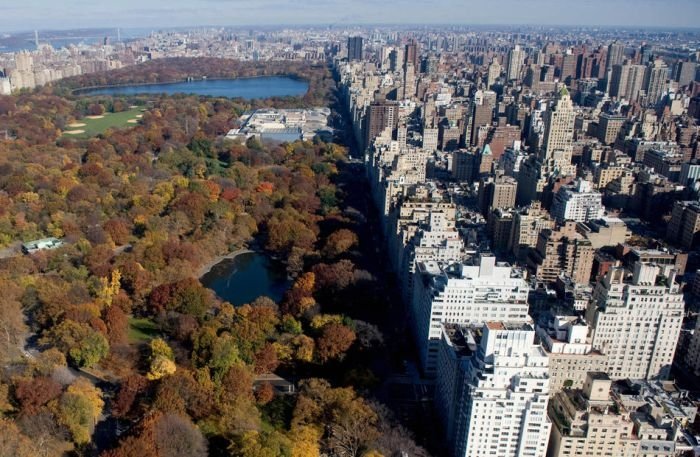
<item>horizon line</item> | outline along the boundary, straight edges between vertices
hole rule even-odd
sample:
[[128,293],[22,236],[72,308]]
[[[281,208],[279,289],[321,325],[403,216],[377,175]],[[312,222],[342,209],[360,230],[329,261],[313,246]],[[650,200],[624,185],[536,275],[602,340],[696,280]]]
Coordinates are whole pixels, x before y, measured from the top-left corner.
[[647,30],[670,31],[695,31],[700,32],[700,26],[657,25],[645,24],[612,24],[608,25],[578,24],[517,23],[458,23],[442,22],[420,23],[364,22],[340,24],[333,23],[329,24],[319,22],[315,23],[306,23],[286,24],[282,23],[254,24],[211,24],[149,27],[132,25],[124,26],[87,26],[59,28],[31,28],[10,30],[0,28],[0,33],[9,34],[33,33],[37,31],[42,32],[92,30],[149,30],[153,31],[166,30],[174,30],[204,28],[217,29],[221,28],[242,29],[267,28],[311,28],[346,29],[354,27],[378,27],[382,26],[406,28],[417,27],[421,28],[436,27],[453,27],[458,28],[481,27],[516,27],[562,29],[589,29],[594,30],[599,29],[614,30],[634,28]]

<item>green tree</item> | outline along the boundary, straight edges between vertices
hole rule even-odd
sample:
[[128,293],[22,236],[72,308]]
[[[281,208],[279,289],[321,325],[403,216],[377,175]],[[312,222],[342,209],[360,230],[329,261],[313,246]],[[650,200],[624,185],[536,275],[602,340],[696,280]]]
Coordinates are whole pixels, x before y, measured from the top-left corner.
[[66,319],[50,331],[43,341],[54,346],[67,355],[70,362],[79,367],[91,367],[97,363],[109,353],[109,345],[107,340],[104,335],[94,330],[86,324],[79,323],[69,319]]

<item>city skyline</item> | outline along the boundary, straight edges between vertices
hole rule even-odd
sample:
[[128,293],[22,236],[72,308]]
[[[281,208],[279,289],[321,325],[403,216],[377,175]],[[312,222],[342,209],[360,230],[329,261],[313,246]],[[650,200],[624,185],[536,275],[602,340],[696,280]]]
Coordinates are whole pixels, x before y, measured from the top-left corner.
[[[515,25],[629,27],[697,28],[696,18],[700,12],[700,4],[692,0],[658,1],[606,0],[566,1],[564,9],[560,0],[530,0],[526,5],[516,0],[503,0],[496,9],[488,0],[432,0],[420,2],[416,0],[394,0],[377,4],[367,0],[313,0],[297,4],[286,0],[262,0],[254,4],[237,0],[201,0],[196,7],[183,0],[166,1],[162,0],[139,1],[129,0],[110,5],[79,0],[59,4],[45,0],[29,0],[22,4],[5,7],[2,12],[6,20],[0,26],[3,33],[39,29],[50,29],[54,30],[93,27],[153,27],[158,28],[200,26],[236,26],[307,25],[340,26],[351,24],[366,25],[418,24]],[[676,14],[682,10],[687,14]]]

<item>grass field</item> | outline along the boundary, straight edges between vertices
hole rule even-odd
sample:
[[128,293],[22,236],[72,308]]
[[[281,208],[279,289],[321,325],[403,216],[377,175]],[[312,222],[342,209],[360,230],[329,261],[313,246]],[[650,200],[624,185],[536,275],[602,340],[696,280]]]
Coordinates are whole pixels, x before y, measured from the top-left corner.
[[147,342],[160,335],[160,330],[157,324],[150,320],[145,318],[140,318],[130,317],[129,321],[128,338],[131,343],[138,343]]
[[[119,128],[132,127],[137,124],[127,122],[130,120],[137,119],[137,116],[142,114],[142,108],[137,108],[126,111],[117,113],[105,113],[103,118],[97,119],[90,119],[86,117],[75,122],[86,125],[79,127],[72,128],[66,127],[63,134],[63,138],[89,138],[97,135],[110,128]],[[74,134],[66,133],[72,130],[82,130],[82,133]]]

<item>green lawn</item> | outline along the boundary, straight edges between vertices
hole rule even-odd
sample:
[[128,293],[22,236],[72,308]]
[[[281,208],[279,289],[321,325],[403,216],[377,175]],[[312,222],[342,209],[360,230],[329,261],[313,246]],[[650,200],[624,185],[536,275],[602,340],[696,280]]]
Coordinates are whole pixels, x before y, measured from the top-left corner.
[[160,330],[157,324],[150,320],[151,319],[130,317],[129,322],[128,338],[131,343],[138,343],[147,342],[160,335]]
[[[63,134],[63,138],[78,138],[83,139],[95,136],[110,128],[123,128],[133,126],[137,124],[127,122],[130,120],[137,119],[137,115],[143,114],[143,108],[136,108],[127,111],[115,113],[105,113],[103,118],[97,119],[90,119],[86,117],[75,122],[85,124],[85,126],[77,127],[66,127]],[[72,130],[84,130],[84,133],[76,134],[67,134]]]

